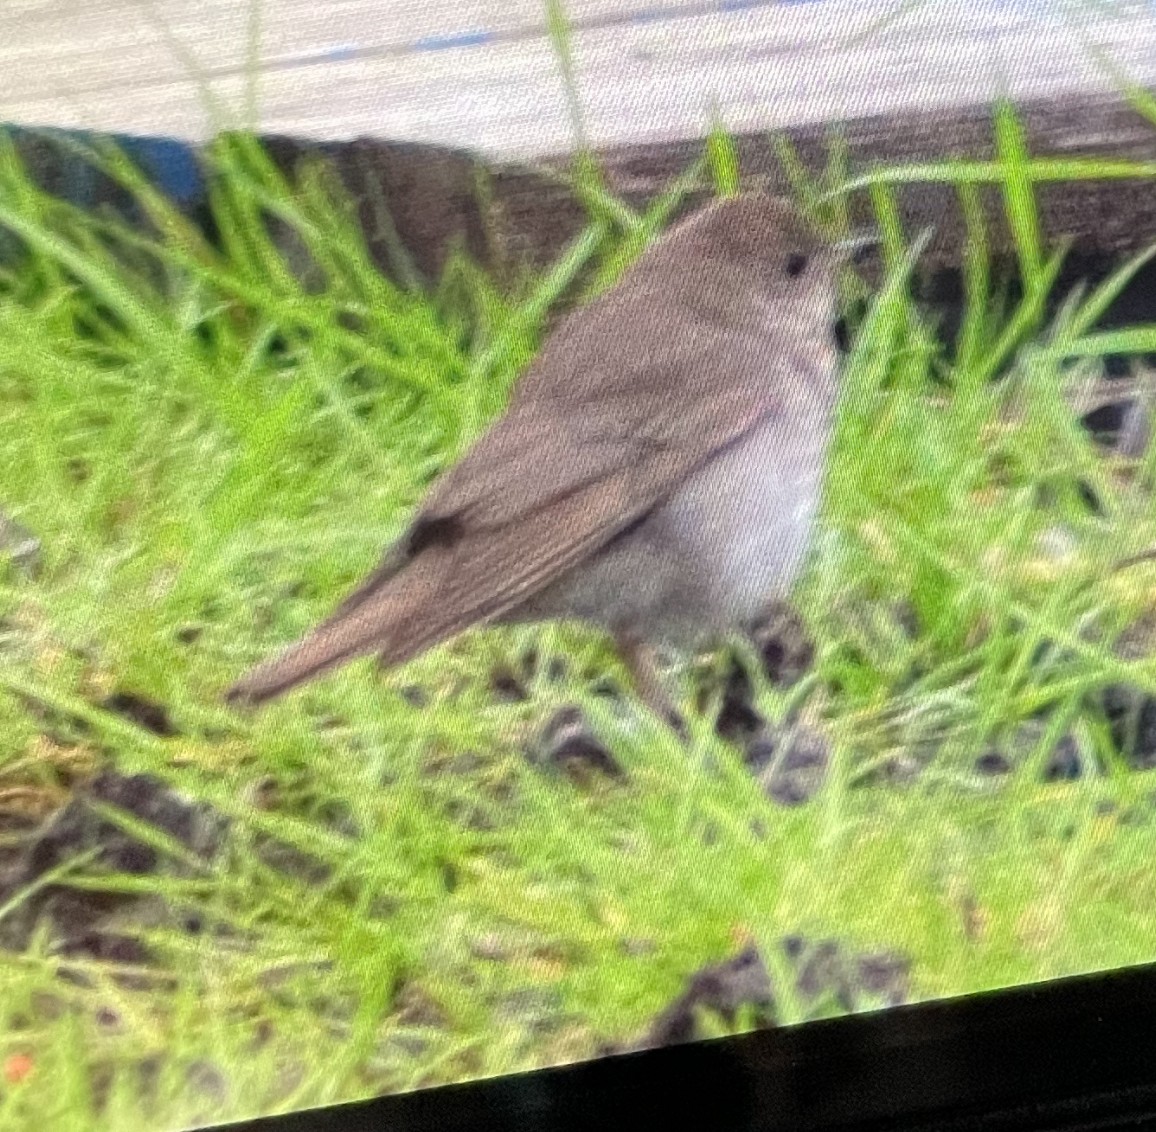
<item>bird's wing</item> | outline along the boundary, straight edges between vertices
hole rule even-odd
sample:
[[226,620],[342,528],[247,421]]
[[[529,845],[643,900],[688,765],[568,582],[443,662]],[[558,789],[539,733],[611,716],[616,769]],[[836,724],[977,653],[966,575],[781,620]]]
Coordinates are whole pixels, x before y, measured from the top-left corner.
[[627,368],[584,399],[577,383],[592,387],[579,355],[567,361],[575,382],[568,396],[515,399],[510,410],[433,489],[405,540],[390,552],[380,568],[314,632],[243,679],[230,693],[236,698],[264,700],[331,667],[369,652],[380,652],[387,663],[400,663],[471,626],[501,617],[601,547],[659,503],[693,471],[782,407],[783,383],[799,380],[805,360],[786,353],[770,354],[765,338],[738,336],[704,329],[693,352],[673,364],[668,356],[650,364],[625,352]]

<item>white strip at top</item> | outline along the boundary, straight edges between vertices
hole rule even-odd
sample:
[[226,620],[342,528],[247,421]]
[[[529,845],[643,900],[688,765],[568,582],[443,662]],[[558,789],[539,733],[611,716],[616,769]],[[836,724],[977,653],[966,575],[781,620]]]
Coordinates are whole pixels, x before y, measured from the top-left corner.
[[[261,0],[258,27],[249,4],[230,0],[78,0],[6,0],[0,19],[0,122],[168,136],[201,143],[219,129],[242,127],[328,141],[363,136],[465,147],[499,159],[528,158],[572,150],[576,132],[541,0]],[[1156,83],[1156,0],[626,0],[572,0],[567,6],[585,138],[597,147],[702,136],[716,114],[727,128],[744,132],[908,110],[979,104],[1003,93],[1016,100],[1112,91],[1120,73],[1142,84]]]

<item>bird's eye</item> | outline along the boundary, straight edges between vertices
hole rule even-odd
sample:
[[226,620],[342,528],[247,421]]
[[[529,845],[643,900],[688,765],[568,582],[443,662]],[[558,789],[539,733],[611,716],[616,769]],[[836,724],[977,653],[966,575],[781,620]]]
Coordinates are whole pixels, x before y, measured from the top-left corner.
[[806,270],[808,260],[805,255],[799,253],[795,253],[788,256],[785,266],[785,271],[788,277],[794,278],[799,276]]

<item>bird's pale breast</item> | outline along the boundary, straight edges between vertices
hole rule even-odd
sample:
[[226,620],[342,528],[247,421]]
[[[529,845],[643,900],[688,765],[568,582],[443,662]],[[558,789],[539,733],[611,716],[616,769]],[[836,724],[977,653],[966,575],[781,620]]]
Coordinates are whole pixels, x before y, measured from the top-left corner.
[[698,583],[660,618],[670,622],[668,634],[682,639],[679,622],[687,615],[705,629],[720,631],[755,618],[771,600],[785,596],[798,574],[806,554],[822,488],[826,434],[826,406],[816,405],[814,418],[771,419],[692,476],[665,506],[661,520],[672,534],[672,547]]

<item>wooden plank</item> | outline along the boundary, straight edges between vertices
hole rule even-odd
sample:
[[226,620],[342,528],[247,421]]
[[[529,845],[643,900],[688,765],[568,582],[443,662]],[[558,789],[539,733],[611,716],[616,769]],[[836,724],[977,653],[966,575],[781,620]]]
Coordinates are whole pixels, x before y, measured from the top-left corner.
[[[301,138],[265,138],[274,158],[289,171],[307,154],[321,154],[333,162],[361,210],[361,221],[375,259],[386,272],[395,273],[379,207],[383,202],[399,236],[429,280],[439,275],[448,249],[458,241],[499,276],[511,280],[525,270],[538,271],[552,264],[587,222],[586,213],[551,170],[563,171],[567,158],[557,157],[537,163],[484,162],[469,152],[365,138],[349,143],[313,143]],[[1082,256],[1117,257],[1156,242],[1156,196],[1146,180],[1046,185],[1039,188],[1044,233],[1052,240],[1069,236]],[[917,112],[855,119],[842,127],[853,172],[881,163],[933,161],[946,153],[977,158],[992,157],[993,141],[988,107]],[[1098,154],[1156,161],[1156,129],[1118,99],[1065,98],[1026,104],[1022,109],[1032,151],[1044,155]],[[701,154],[701,139],[615,147],[600,154],[612,188],[639,207],[660,192]],[[910,233],[932,224],[937,234],[923,261],[928,270],[957,265],[963,238],[961,218],[951,189],[915,184],[899,190],[900,209]],[[21,143],[44,186],[77,200],[75,184],[83,184],[86,203],[114,199],[115,187],[77,176],[66,154],[54,155],[52,143],[33,137]],[[746,184],[784,193],[788,188],[767,135],[754,133],[737,137],[741,168]],[[829,132],[825,123],[811,123],[786,130],[805,163],[817,171],[825,164]],[[998,193],[984,190],[997,255],[1012,251]],[[483,208],[477,192],[477,175],[484,172],[491,182],[491,203]],[[855,201],[859,223],[871,220],[863,194]],[[687,202],[690,208],[706,194],[702,190]]]
[[[259,116],[246,119],[246,4],[212,0],[198,8],[179,0],[159,0],[155,7],[172,40],[141,15],[151,8],[116,0],[108,5],[41,0],[6,12],[0,37],[0,121],[170,135],[200,143],[222,126],[250,125],[262,131],[318,139],[383,138],[474,149],[496,160],[536,157],[568,150],[574,140],[552,47],[538,0],[394,3],[383,19],[380,4],[357,0],[322,5],[294,0],[267,0],[259,75]],[[1156,82],[1156,7],[1146,2],[1076,5],[1060,0],[1041,2],[925,0],[880,29],[878,20],[906,9],[903,0],[754,0],[739,10],[732,0],[573,0],[574,38],[588,136],[600,148],[700,137],[714,104],[729,127],[743,132],[922,109],[978,106],[1002,91],[1020,100],[1108,92],[1112,82],[1088,52],[1090,44],[1102,49],[1141,82]],[[227,111],[217,119],[204,108],[206,83]]]
[[[300,139],[268,139],[276,159],[288,170],[307,153],[322,152],[334,162],[351,194],[361,203],[361,221],[377,263],[391,272],[387,241],[378,238],[380,201],[385,203],[402,240],[428,278],[437,277],[448,247],[460,241],[498,277],[512,280],[526,270],[538,272],[553,264],[589,220],[565,184],[545,171],[563,171],[567,158],[546,159],[534,167],[519,163],[485,163],[470,154],[366,139],[317,147]],[[1149,180],[1045,185],[1038,190],[1043,228],[1047,239],[1072,238],[1077,264],[1101,264],[1156,242],[1156,198]],[[853,171],[880,163],[930,161],[947,153],[984,159],[994,155],[989,107],[922,111],[855,119],[843,128]],[[1156,129],[1116,98],[1069,97],[1024,104],[1023,115],[1032,152],[1061,156],[1102,154],[1156,161]],[[615,147],[600,154],[612,188],[640,208],[689,167],[701,152],[701,139]],[[931,225],[936,233],[920,267],[926,278],[958,265],[964,237],[962,218],[952,189],[933,185],[911,185],[898,190],[900,211],[911,235]],[[754,132],[737,138],[743,181],[778,193],[789,189],[768,136]],[[786,130],[806,165],[818,172],[826,162],[829,130],[824,123],[809,123]],[[1010,259],[1013,250],[998,191],[983,190],[994,253]],[[491,202],[483,209],[476,192],[476,175],[484,169],[490,180]],[[860,193],[852,211],[857,224],[871,222],[868,200]],[[692,208],[707,194],[705,187],[686,202]]]
[[[1156,242],[1156,197],[1150,180],[1044,184],[1037,189],[1044,235],[1051,240],[1072,239],[1074,252],[1081,257],[1105,259],[1131,253]],[[949,154],[979,158],[994,157],[990,107],[932,109],[854,119],[842,127],[852,171],[883,164],[935,160]],[[1025,103],[1021,109],[1031,152],[1061,156],[1097,154],[1156,161],[1156,128],[1116,97],[1068,96]],[[504,166],[495,173],[498,216],[507,257],[540,268],[552,263],[585,223],[585,215],[566,187],[545,179],[532,169]],[[615,147],[601,153],[611,187],[640,207],[689,166],[702,149],[700,141],[688,141]],[[952,189],[923,183],[898,189],[900,212],[910,235],[932,225],[936,233],[922,262],[926,273],[958,265],[964,241],[964,224]],[[744,183],[776,192],[790,191],[769,139],[759,132],[737,138]],[[810,123],[785,130],[805,163],[816,172],[825,167],[831,133],[824,123]],[[1010,256],[1013,249],[997,191],[983,190],[994,254]],[[863,193],[854,202],[853,219],[864,226],[871,222],[870,206]],[[544,163],[562,169],[563,158]],[[706,194],[699,194],[687,203],[690,208]]]

